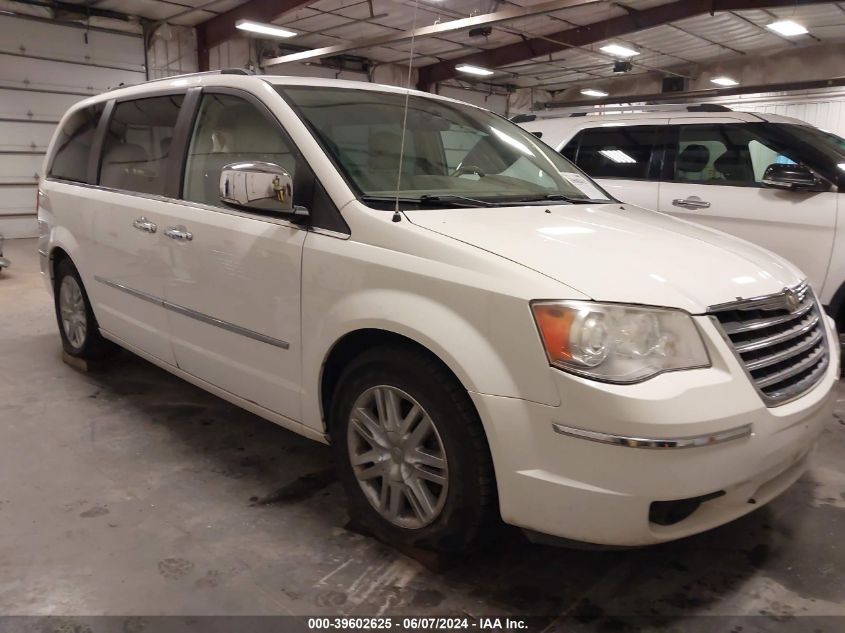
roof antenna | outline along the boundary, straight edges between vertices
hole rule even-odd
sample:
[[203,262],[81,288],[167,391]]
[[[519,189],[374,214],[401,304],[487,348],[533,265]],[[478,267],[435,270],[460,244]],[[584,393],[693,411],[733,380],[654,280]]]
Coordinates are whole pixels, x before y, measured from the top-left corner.
[[399,205],[401,185],[402,170],[404,155],[409,97],[411,86],[411,80],[413,68],[413,61],[417,15],[419,0],[415,0],[412,27],[412,36],[410,44],[409,58],[404,109],[398,168],[395,205],[392,220],[394,222],[401,222],[402,216],[399,211]]

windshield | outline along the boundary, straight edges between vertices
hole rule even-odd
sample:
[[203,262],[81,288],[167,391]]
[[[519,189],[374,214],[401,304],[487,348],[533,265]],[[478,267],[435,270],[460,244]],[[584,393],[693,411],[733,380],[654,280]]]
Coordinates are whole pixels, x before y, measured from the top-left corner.
[[835,158],[840,163],[845,162],[845,139],[835,134],[814,127],[790,124],[787,127],[795,136],[808,143],[815,146],[829,156]]
[[[564,158],[523,129],[496,115],[475,107],[413,95],[408,96],[407,121],[404,112],[406,98],[405,94],[336,88],[286,86],[276,88],[297,111],[363,201],[372,206],[385,206],[398,195],[402,207],[424,204],[453,203],[447,206],[486,206],[555,200],[575,203],[595,200],[608,201],[610,197]],[[403,126],[406,119],[406,130],[400,174],[400,150]]]

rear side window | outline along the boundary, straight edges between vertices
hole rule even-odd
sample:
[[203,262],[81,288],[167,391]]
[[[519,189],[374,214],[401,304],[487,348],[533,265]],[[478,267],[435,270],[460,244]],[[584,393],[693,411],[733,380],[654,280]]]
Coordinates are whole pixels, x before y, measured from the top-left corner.
[[104,144],[99,183],[103,186],[126,191],[164,195],[168,171],[170,145],[183,99],[182,94],[119,102],[115,107],[109,123],[109,128]]
[[88,163],[96,129],[103,110],[103,104],[98,104],[79,110],[72,114],[60,131],[56,143],[56,148],[48,174],[54,178],[76,182],[88,182],[87,173]]
[[[653,126],[615,126],[584,130],[574,137],[561,152],[564,156],[576,162],[577,166],[593,178],[613,178],[637,180],[648,179],[651,159],[654,148],[657,128]],[[577,147],[577,153],[572,149]]]

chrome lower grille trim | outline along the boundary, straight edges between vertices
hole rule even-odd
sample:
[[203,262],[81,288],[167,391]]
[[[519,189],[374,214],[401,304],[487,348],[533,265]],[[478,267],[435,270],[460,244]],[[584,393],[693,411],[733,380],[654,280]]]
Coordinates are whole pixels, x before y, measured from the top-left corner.
[[777,406],[799,397],[815,386],[824,374],[829,362],[829,345],[825,331],[822,308],[807,283],[803,282],[794,288],[787,288],[780,293],[754,299],[746,299],[711,307],[708,313],[717,323],[767,406]]

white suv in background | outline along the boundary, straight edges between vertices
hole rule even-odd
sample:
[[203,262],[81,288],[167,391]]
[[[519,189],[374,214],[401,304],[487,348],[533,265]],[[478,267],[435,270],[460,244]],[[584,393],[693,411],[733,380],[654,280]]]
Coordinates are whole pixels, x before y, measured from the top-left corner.
[[845,203],[838,192],[845,183],[845,140],[800,121],[778,115],[735,112],[723,106],[704,104],[687,106],[645,106],[646,113],[612,108],[597,116],[581,110],[563,114],[553,112],[516,116],[514,120],[567,157],[619,200],[682,217],[754,242],[793,261],[805,274],[837,321],[840,331],[845,330],[845,219]]
[[480,108],[431,94],[357,82],[215,73],[165,79],[83,100],[64,116],[49,149],[38,194],[41,262],[66,354],[84,358],[100,357],[115,343],[198,386],[302,435],[331,444],[355,521],[388,541],[459,551],[488,535],[496,516],[532,532],[601,544],[640,545],[677,539],[730,521],[773,499],[803,474],[819,434],[831,416],[840,362],[832,325],[800,271],[780,258],[735,238],[613,200],[557,153],[511,122]]

